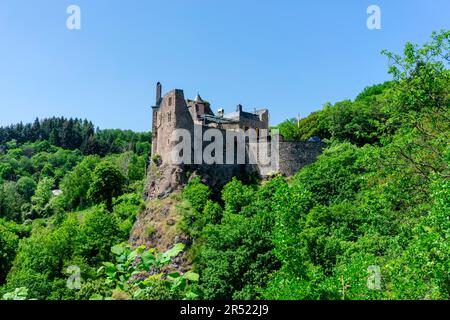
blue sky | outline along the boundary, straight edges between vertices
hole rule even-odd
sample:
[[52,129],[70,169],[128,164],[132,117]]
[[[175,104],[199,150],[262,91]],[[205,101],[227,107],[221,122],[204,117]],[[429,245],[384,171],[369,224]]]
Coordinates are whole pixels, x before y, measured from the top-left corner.
[[[272,125],[299,114],[303,117],[327,103],[355,97],[365,86],[389,80],[386,58],[380,55],[381,50],[401,51],[406,41],[422,43],[428,40],[432,30],[450,29],[450,2],[446,0],[347,0],[343,1],[259,0],[158,0],[35,0],[0,0],[0,126],[21,121],[30,122],[36,117],[60,116],[88,118],[101,128],[119,128],[146,131],[151,127],[150,106],[154,103],[155,83],[161,80],[164,91],[174,88],[184,89],[186,97],[193,98],[199,91],[203,98],[210,101],[214,110],[221,107],[230,112],[239,103],[250,111],[255,107],[269,107]],[[366,28],[367,6],[375,4],[381,8],[382,30],[370,30]],[[67,8],[71,3],[81,7],[81,30],[66,29]]]

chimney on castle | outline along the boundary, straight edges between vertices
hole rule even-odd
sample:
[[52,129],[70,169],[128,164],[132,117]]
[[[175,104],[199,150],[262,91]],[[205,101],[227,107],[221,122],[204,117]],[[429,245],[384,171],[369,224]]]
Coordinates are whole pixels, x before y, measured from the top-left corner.
[[159,81],[156,85],[156,104],[157,106],[160,102],[162,95],[162,86],[160,82]]

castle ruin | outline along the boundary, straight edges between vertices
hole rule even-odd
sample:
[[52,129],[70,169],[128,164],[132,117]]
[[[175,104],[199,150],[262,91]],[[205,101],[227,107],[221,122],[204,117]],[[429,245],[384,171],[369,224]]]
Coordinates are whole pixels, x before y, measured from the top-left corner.
[[[313,162],[322,151],[325,145],[319,141],[285,141],[281,135],[270,134],[269,119],[269,112],[267,108],[256,109],[252,112],[244,111],[240,103],[233,112],[227,113],[221,108],[215,114],[209,103],[201,98],[199,94],[192,100],[186,99],[183,90],[177,89],[171,90],[162,96],[162,86],[159,82],[156,87],[156,102],[152,109],[152,158],[158,157],[158,161],[149,168],[149,186],[145,189],[148,197],[162,197],[173,191],[178,189],[187,182],[188,175],[196,174],[202,177],[205,183],[213,187],[220,187],[236,176],[253,173],[263,177],[268,175],[279,174],[290,176],[294,174],[303,167]],[[232,134],[244,136],[245,152],[244,162],[238,160],[240,155],[235,154],[235,139],[231,145],[229,141],[220,141],[221,150],[215,150],[212,154],[219,155],[221,159],[230,159],[230,146],[233,153],[231,162],[205,163],[197,161],[196,157],[208,148],[208,141],[201,140],[200,151],[195,145],[195,139],[189,140],[188,144],[189,148],[186,163],[173,163],[173,149],[179,141],[173,140],[173,132],[183,130],[193,137],[197,136],[210,129],[222,133],[222,137]],[[257,156],[255,163],[250,163],[250,144],[245,134],[250,131],[254,132],[257,141],[267,141],[270,156],[276,159],[276,170],[273,170],[273,163],[269,166],[261,161]]]

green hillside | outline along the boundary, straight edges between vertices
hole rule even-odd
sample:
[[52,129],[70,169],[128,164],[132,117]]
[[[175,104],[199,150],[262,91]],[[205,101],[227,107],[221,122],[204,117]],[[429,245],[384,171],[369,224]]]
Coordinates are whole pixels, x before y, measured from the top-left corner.
[[[331,104],[301,120],[290,119],[277,126],[283,136],[291,140],[305,140],[317,136],[327,143],[328,147],[315,163],[304,168],[291,178],[276,176],[268,180],[234,179],[219,192],[213,192],[197,178],[192,179],[181,194],[172,194],[170,217],[177,211],[176,228],[191,239],[164,252],[142,246],[132,249],[126,244],[138,215],[150,207],[158,207],[159,203],[145,203],[142,196],[151,145],[151,134],[117,130],[98,130],[87,120],[54,118],[0,128],[0,297],[7,299],[216,299],[331,299],[450,299],[450,72],[448,68],[450,56],[450,30],[433,34],[429,42],[421,46],[407,43],[402,54],[383,53],[387,58],[392,81],[368,87],[354,99]],[[176,257],[185,250],[192,270],[185,272],[178,271]],[[146,228],[144,236],[149,237],[165,228]]]

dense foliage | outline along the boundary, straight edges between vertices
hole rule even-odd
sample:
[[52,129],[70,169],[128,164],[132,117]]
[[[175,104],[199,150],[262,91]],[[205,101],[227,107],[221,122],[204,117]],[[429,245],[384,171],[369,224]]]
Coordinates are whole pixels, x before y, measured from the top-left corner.
[[69,150],[79,149],[85,155],[92,154],[105,155],[111,153],[120,153],[126,151],[133,151],[139,154],[148,154],[149,150],[148,143],[151,139],[150,133],[136,133],[130,130],[114,130],[110,129],[102,130],[94,127],[93,123],[88,120],[59,118],[54,117],[48,119],[36,120],[32,123],[25,124],[20,123],[6,127],[0,127],[0,150],[10,146],[8,144],[23,144],[28,142],[47,141],[52,145]]
[[213,191],[198,177],[192,177],[177,200],[182,202],[177,208],[183,219],[177,227],[190,236],[186,248],[194,270],[185,273],[177,272],[173,260],[185,247],[179,243],[164,253],[142,246],[133,249],[125,244],[138,214],[145,208],[141,197],[150,144],[150,135],[112,130],[94,130],[92,124],[86,121],[53,118],[29,124],[0,128],[0,296],[7,300],[40,299],[450,299],[450,73],[448,69],[450,54],[450,32],[434,33],[430,42],[421,47],[407,43],[403,55],[383,52],[389,58],[392,81],[366,88],[356,99],[331,104],[301,120],[289,120],[277,126],[286,139],[305,140],[316,136],[327,142],[328,146],[316,162],[302,169],[293,177],[276,176],[264,181],[234,178],[220,191]]
[[[128,239],[131,229],[142,206],[141,196],[145,171],[150,148],[150,135],[118,130],[91,130],[92,124],[86,121],[52,118],[26,125],[20,124],[0,129],[0,292],[8,292],[7,298],[65,299],[84,298],[77,295],[76,291],[67,289],[68,267],[76,266],[82,270],[81,277],[85,279],[96,279],[98,269],[104,261],[112,260],[111,247]],[[104,149],[84,149],[88,139],[95,139]]]
[[[115,255],[116,263],[106,262],[99,271],[103,272],[106,276],[105,286],[104,291],[111,290],[112,298],[119,299],[150,300],[179,299],[195,299],[197,295],[189,284],[198,282],[198,274],[189,271],[183,274],[176,272],[167,273],[167,266],[171,263],[174,258],[182,252],[185,246],[182,244],[177,244],[171,249],[163,253],[159,253],[153,248],[146,250],[146,245],[141,245],[132,251],[128,245],[123,244],[112,247],[111,252]],[[97,299],[104,299],[98,295],[90,297]]]
[[345,101],[330,105],[300,121],[290,119],[278,127],[287,139],[307,139],[317,135],[330,145],[314,164],[304,168],[288,181],[281,177],[259,184],[246,185],[235,179],[224,187],[219,200],[196,178],[188,184],[183,194],[192,207],[184,213],[186,228],[194,238],[192,252],[196,270],[199,274],[203,299],[450,299],[450,222],[449,218],[450,136],[450,74],[447,68],[450,54],[450,31],[432,35],[432,41],[421,47],[407,43],[403,56],[385,53],[391,61],[390,72],[394,77],[393,81],[367,88],[353,101]]

